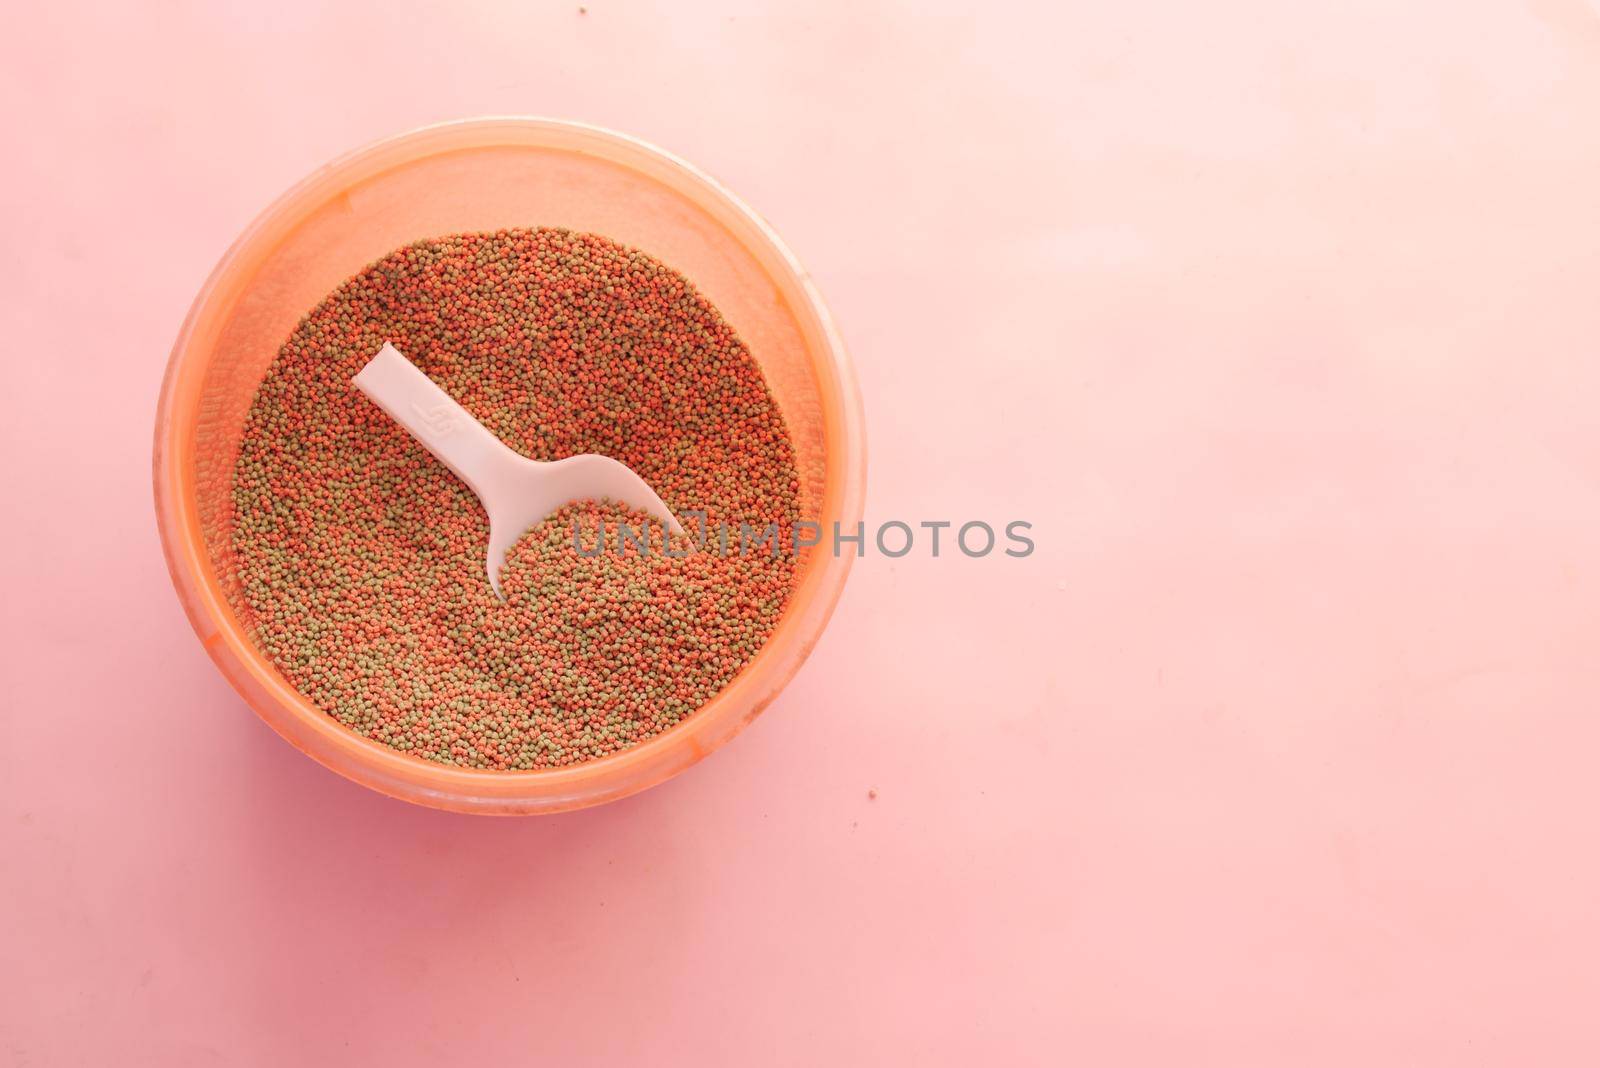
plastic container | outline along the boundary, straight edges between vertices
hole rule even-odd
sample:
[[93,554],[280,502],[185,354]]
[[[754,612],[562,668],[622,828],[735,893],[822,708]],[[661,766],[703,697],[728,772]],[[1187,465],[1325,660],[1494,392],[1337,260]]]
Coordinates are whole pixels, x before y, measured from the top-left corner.
[[202,288],[178,337],[163,383],[155,430],[154,483],[158,523],[174,585],[200,639],[225,676],[258,714],[294,746],[341,774],[391,796],[448,810],[504,814],[559,812],[621,798],[674,776],[723,744],[758,715],[797,671],[828,621],[852,560],[821,545],[802,558],[796,593],[766,646],[718,696],[676,726],[628,750],[572,768],[501,773],[443,766],[405,755],[355,734],[302,698],[252,644],[232,552],[229,490],[243,421],[258,384],[295,323],[335,286],[379,256],[412,241],[457,232],[524,226],[560,226],[604,235],[647,252],[689,277],[733,325],[763,369],[793,436],[801,482],[801,518],[852,531],[861,517],[865,480],[865,446],[860,402],[851,366],[821,301],[801,267],[764,222],[722,187],[681,160],[636,139],[575,123],[506,117],[444,124],[381,142],[319,169],[264,212],[234,244]]

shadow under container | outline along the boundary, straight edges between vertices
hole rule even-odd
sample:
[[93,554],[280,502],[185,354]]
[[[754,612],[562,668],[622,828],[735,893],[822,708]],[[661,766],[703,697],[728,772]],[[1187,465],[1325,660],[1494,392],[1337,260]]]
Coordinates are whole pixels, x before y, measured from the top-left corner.
[[[332,770],[388,795],[443,809],[494,814],[550,813],[593,805],[635,793],[679,773],[724,743],[758,715],[797,671],[825,627],[846,578],[851,558],[828,548],[834,522],[852,532],[862,515],[866,458],[861,407],[849,359],[809,278],[767,225],[725,189],[681,160],[633,138],[573,123],[510,117],[444,124],[381,142],[321,168],[264,212],[230,249],[199,293],[174,348],[162,388],[155,435],[154,480],[157,516],[169,568],[183,606],[207,652],[246,702],[285,739]],[[625,751],[569,768],[510,772],[449,767],[406,755],[354,733],[305,700],[256,648],[232,546],[231,482],[246,413],[277,352],[299,320],[344,280],[396,247],[452,233],[544,226],[596,233],[642,250],[687,276],[734,327],[760,366],[789,426],[801,481],[801,518],[821,525],[823,544],[802,552],[795,594],[769,641],[724,691],[679,724]]]

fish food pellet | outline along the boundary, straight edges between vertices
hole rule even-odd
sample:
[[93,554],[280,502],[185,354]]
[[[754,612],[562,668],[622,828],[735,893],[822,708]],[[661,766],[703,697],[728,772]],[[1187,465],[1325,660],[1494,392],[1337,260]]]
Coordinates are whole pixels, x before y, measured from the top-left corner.
[[670,728],[717,695],[760,650],[785,609],[796,580],[791,553],[721,551],[692,530],[643,550],[615,535],[620,522],[638,530],[647,517],[604,501],[572,502],[522,537],[501,572],[506,600],[497,599],[484,574],[488,522],[473,494],[350,383],[352,376],[389,341],[508,445],[536,461],[595,452],[619,459],[645,479],[675,513],[704,512],[703,530],[776,523],[786,537],[799,517],[799,488],[791,440],[760,369],[733,330],[686,278],[645,254],[594,234],[533,228],[449,236],[397,249],[344,283],[302,320],[277,355],[248,412],[234,474],[233,537],[247,625],[260,649],[305,698],[353,731],[416,757],[449,765],[515,770],[567,766],[613,753]]

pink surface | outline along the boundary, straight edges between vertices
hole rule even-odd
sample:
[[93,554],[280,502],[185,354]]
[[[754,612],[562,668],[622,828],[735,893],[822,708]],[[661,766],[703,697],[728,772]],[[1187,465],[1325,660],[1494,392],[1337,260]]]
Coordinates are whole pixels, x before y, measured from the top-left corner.
[[[803,19],[676,4],[671,17],[592,0],[531,12],[528,5],[195,5],[188,11],[38,4],[16,12],[0,50],[9,157],[0,178],[8,416],[3,623],[0,1059],[9,1064],[841,1064],[1592,1065],[1600,1059],[1596,836],[1600,497],[1600,19],[1591,0],[1523,4],[1059,4],[1045,23],[1013,10],[987,20],[828,2]],[[497,111],[574,117],[638,134],[696,161],[763,211],[812,270],[856,357],[868,408],[872,519],[1032,519],[1039,548],[1029,560],[865,559],[811,662],[755,728],[680,779],[620,804],[549,820],[491,821],[410,808],[346,783],[290,750],[243,707],[195,642],[168,585],[150,512],[148,440],[164,355],[197,287],[237,230],[289,183],[344,149],[426,121]]]

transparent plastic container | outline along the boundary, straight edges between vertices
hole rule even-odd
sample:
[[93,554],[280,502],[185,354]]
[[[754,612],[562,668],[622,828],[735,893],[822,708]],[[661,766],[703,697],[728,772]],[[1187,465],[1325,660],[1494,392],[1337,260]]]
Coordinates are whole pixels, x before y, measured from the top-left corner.
[[273,203],[237,240],[202,288],[176,341],[163,384],[155,430],[154,485],[158,521],[173,582],[199,638],[225,676],[258,714],[288,741],[329,768],[387,795],[448,810],[502,814],[549,813],[602,803],[645,789],[683,770],[726,742],[765,708],[800,667],[828,621],[851,562],[822,546],[805,552],[792,602],[765,647],[718,696],[675,727],[620,753],[573,767],[522,773],[448,767],[405,755],[355,734],[302,698],[253,645],[231,543],[231,479],[245,414],[275,354],[299,319],[343,280],[397,246],[448,233],[555,225],[600,234],[641,249],[688,276],[734,326],[762,368],[792,432],[801,484],[801,518],[853,530],[863,512],[865,449],[861,407],[852,368],[822,303],[801,267],[763,220],[718,184],[679,159],[636,139],[580,124],[508,117],[444,124],[381,142],[325,166]]

